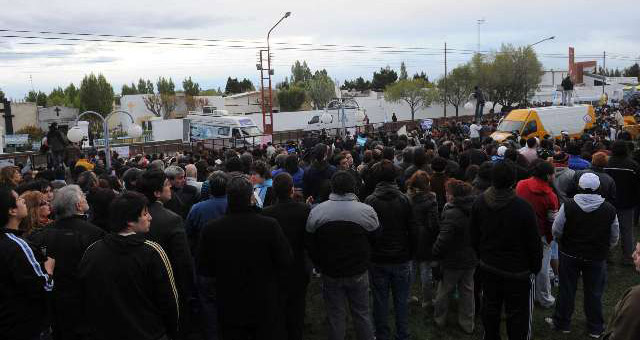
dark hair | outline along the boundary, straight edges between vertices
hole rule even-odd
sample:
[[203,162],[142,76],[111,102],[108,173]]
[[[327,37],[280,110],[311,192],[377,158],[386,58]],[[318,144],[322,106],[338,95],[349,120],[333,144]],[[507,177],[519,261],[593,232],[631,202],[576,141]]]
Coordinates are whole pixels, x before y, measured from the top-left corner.
[[526,143],[529,148],[532,148],[536,146],[537,142],[536,138],[534,137],[530,137],[527,141]]
[[135,189],[135,185],[143,172],[143,171],[137,168],[131,168],[127,170],[123,174],[122,178],[124,185],[127,190],[131,190]]
[[409,147],[405,147],[402,151],[402,161],[406,163],[414,163],[414,149],[419,149],[417,148]]
[[397,172],[393,162],[387,159],[383,159],[374,169],[374,177],[377,181],[388,182],[394,182],[397,176]]
[[432,160],[431,167],[435,172],[443,172],[448,164],[447,160],[439,156],[437,156]]
[[3,228],[6,226],[9,220],[9,210],[17,207],[17,202],[15,197],[13,194],[13,190],[7,187],[0,187],[0,227]]
[[243,166],[238,156],[231,156],[226,160],[225,164],[225,168],[227,172],[242,172]]
[[455,198],[465,197],[470,195],[473,191],[473,187],[468,183],[455,179],[449,179],[445,184],[446,192]]
[[271,178],[271,174],[270,170],[268,166],[265,162],[261,161],[257,161],[255,162],[254,162],[251,168],[251,172],[256,174],[265,179],[269,179]]
[[517,162],[518,157],[519,153],[516,149],[510,148],[509,148],[505,151],[504,155],[504,159],[506,159],[510,160],[514,162]]
[[293,187],[293,179],[290,173],[282,172],[274,177],[272,186],[275,194],[278,200],[287,200],[291,194],[291,190]]
[[478,175],[480,167],[479,166],[475,164],[472,164],[467,167],[467,168],[464,175],[465,181],[470,182],[472,182]]
[[393,148],[389,147],[384,147],[382,151],[383,155],[383,158],[388,160],[393,161],[395,156],[395,151]]
[[215,171],[208,177],[209,185],[210,196],[216,197],[220,197],[226,194],[227,185],[229,181],[229,175],[222,171]]
[[153,202],[157,201],[155,194],[155,192],[162,191],[167,178],[163,170],[156,169],[151,169],[153,170],[148,170],[142,173],[136,183],[137,191],[143,194],[147,198],[149,202]]
[[110,216],[109,207],[111,202],[115,199],[116,195],[114,191],[110,189],[102,188],[93,188],[87,196],[87,201],[92,209],[92,222],[96,225],[103,228],[108,227],[106,222]]
[[332,176],[331,181],[331,186],[332,192],[339,195],[343,195],[349,193],[354,193],[355,191],[356,182],[353,175],[346,171],[338,171]]
[[413,151],[413,163],[416,167],[421,168],[427,163],[427,155],[425,149],[421,147],[415,147]]
[[531,167],[531,174],[535,177],[543,180],[547,180],[554,172],[554,168],[552,164],[544,160],[540,159],[537,159],[532,162]]
[[33,181],[20,184],[21,185],[17,186],[15,190],[19,195],[27,191],[38,191],[43,193],[45,192],[47,188],[51,188],[53,191],[53,188],[51,184],[48,180],[44,179],[38,179]]
[[251,197],[253,194],[253,186],[247,177],[242,174],[234,174],[229,181],[227,185],[227,191],[228,211],[232,213],[237,212],[241,212],[249,210],[251,205]]
[[491,174],[491,178],[492,186],[498,189],[505,189],[511,187],[515,184],[516,180],[516,174],[515,167],[509,162],[503,161],[495,163],[493,166]]
[[80,187],[83,192],[88,192],[91,188],[98,187],[99,182],[97,177],[94,172],[88,171],[83,171],[85,172],[80,173],[77,179],[76,184]]
[[120,232],[128,227],[128,222],[137,222],[148,203],[147,199],[142,194],[132,191],[128,191],[114,198],[109,207],[110,227],[113,232]]
[[490,161],[486,161],[481,164],[478,171],[477,176],[479,178],[487,181],[491,181],[491,175],[493,166],[493,162]]
[[616,140],[612,145],[611,147],[612,155],[618,157],[627,157],[629,150],[628,145],[626,141],[618,140]]
[[316,162],[323,162],[326,158],[328,149],[327,145],[320,143],[316,145],[315,145],[312,151],[313,161]]

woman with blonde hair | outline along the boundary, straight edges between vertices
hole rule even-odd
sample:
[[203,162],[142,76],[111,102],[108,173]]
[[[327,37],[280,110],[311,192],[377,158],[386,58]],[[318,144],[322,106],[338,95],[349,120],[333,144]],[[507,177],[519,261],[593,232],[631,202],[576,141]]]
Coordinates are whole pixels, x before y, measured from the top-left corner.
[[49,218],[51,211],[50,203],[47,200],[46,195],[38,191],[27,191],[19,197],[23,198],[27,207],[27,217],[22,220],[18,228],[23,232],[25,236],[30,234],[52,222]]

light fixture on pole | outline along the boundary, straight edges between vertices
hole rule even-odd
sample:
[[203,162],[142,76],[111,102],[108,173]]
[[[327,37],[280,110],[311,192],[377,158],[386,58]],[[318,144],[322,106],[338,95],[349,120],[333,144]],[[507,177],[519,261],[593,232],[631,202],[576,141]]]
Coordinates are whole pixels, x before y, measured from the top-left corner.
[[555,39],[555,36],[551,36],[549,37],[548,37],[532,44],[528,45],[529,48],[541,43],[547,41]]
[[524,68],[524,83],[525,87],[524,96],[525,96],[524,101],[526,104],[528,101],[528,94],[527,81],[527,77],[528,69],[526,61],[526,54],[528,49],[532,49],[532,47],[541,43],[544,42],[555,39],[555,36],[552,36],[545,38],[534,43],[527,45],[527,47],[525,51],[523,51],[523,58],[525,58],[525,62],[523,66]]
[[480,39],[480,35],[481,25],[486,23],[486,21],[483,17],[483,19],[478,19],[477,22],[477,48],[476,53],[479,54],[480,54],[480,44],[481,40]]
[[[262,91],[261,95],[263,103],[262,107],[263,109],[263,125],[264,133],[271,134],[273,130],[273,104],[272,81],[273,70],[271,66],[270,41],[270,34],[283,20],[291,15],[291,12],[286,12],[283,17],[282,16],[268,32],[267,37],[267,63],[268,91],[269,91],[268,100],[269,100],[268,105],[264,105],[265,96],[264,93],[264,85],[261,86]],[[262,64],[262,55],[260,58],[260,64]],[[261,79],[261,83],[264,84],[263,81],[265,79]]]
[[71,142],[78,143],[85,137],[84,132],[78,126],[78,122],[84,115],[92,115],[98,117],[101,121],[103,125],[104,138],[105,142],[104,146],[105,150],[106,167],[107,171],[111,171],[111,161],[110,138],[108,123],[109,118],[113,115],[119,113],[125,114],[131,119],[132,123],[128,130],[128,136],[132,138],[139,138],[142,134],[143,130],[140,126],[136,124],[131,114],[126,111],[120,110],[115,110],[105,117],[94,111],[87,111],[83,112],[76,118],[74,127],[71,128],[67,133],[67,137]]

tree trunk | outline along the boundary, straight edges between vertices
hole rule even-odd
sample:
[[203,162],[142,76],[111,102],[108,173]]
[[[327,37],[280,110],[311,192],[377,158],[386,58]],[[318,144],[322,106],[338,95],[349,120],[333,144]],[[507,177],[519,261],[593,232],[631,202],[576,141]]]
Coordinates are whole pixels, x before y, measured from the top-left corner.
[[459,117],[459,107],[458,105],[454,105],[455,109],[456,118]]

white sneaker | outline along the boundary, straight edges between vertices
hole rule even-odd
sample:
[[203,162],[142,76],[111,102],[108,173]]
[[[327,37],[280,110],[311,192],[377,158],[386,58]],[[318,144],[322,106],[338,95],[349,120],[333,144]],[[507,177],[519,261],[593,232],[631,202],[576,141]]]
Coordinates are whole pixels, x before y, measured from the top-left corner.
[[562,330],[558,328],[555,324],[552,317],[547,317],[543,320],[554,330],[560,332],[563,334],[569,334],[570,332],[570,330]]

